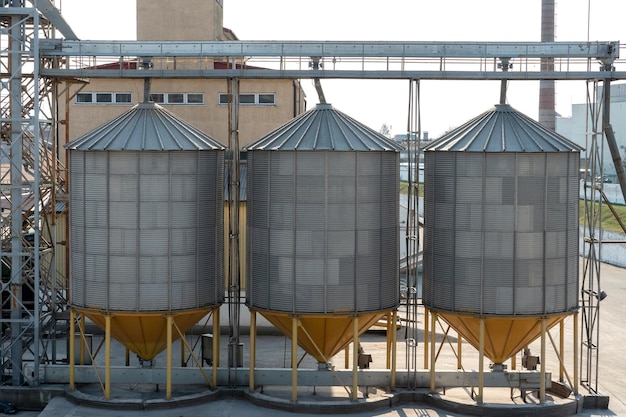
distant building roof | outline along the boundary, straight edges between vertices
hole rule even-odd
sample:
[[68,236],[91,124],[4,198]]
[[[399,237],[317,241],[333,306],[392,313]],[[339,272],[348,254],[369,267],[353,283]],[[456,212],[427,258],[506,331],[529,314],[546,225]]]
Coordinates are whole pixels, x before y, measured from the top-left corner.
[[225,150],[224,146],[193,126],[159,105],[151,102],[138,104],[123,114],[75,140],[67,144],[66,148],[74,150],[91,151],[131,151],[154,150],[170,151],[183,150]]
[[446,134],[431,144],[425,147],[425,151],[458,151],[481,152],[564,152],[581,151],[583,148],[537,122],[508,105],[499,104],[494,107]]

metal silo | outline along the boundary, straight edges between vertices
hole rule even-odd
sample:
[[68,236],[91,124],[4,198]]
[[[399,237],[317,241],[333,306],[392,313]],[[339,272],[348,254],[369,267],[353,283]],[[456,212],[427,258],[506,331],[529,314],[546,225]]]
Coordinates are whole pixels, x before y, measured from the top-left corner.
[[257,311],[287,335],[292,336],[291,318],[296,314],[299,321],[298,344],[320,362],[325,362],[353,340],[352,319],[358,317],[359,334],[366,330],[386,313],[396,309],[399,304],[399,280],[398,267],[399,245],[398,225],[399,209],[399,146],[327,104],[318,106],[248,146],[248,218],[247,261],[248,265],[247,304],[251,310]]
[[224,147],[155,103],[141,103],[117,118],[67,145],[70,153],[70,223],[71,287],[70,304],[104,329],[105,316],[110,316],[112,335],[142,359],[150,360],[166,347],[166,316],[170,316],[183,334],[204,316],[223,302],[223,193]]
[[451,325],[478,349],[480,320],[485,324],[485,355],[495,363],[502,363],[540,335],[539,319],[546,319],[548,329],[578,308],[578,173],[581,148],[507,105],[497,106],[445,135],[425,149],[425,203],[423,303]]

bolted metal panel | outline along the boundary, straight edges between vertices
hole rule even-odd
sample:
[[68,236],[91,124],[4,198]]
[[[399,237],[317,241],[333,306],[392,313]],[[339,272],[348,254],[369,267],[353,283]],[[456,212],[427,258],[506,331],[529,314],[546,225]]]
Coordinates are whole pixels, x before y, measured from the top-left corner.
[[458,313],[471,313],[485,315],[537,315],[569,312],[577,308],[578,252],[578,177],[579,153],[577,147],[567,151],[539,152],[459,152],[439,151],[435,144],[432,151],[425,152],[425,241],[423,302],[427,307]]
[[215,306],[223,302],[223,173],[224,155],[222,150],[200,151],[122,151],[110,152],[73,150],[70,151],[71,250],[72,282],[71,302],[74,307],[115,311],[175,311]]
[[398,218],[399,214],[398,189],[398,152],[378,151],[365,152],[318,150],[297,151],[291,150],[271,151],[250,149],[248,153],[248,283],[247,305],[256,309],[305,314],[339,314],[388,310],[397,307],[399,302],[398,263],[399,249]]

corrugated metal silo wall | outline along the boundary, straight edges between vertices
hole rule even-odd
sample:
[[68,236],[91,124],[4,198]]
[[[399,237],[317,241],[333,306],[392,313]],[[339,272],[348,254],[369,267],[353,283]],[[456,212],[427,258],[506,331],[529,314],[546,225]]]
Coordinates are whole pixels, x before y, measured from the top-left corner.
[[527,153],[425,152],[425,215],[423,303],[429,307],[453,312],[500,315],[531,315],[567,312],[577,308],[578,270],[578,184],[579,152]]
[[398,264],[399,246],[398,224],[399,210],[398,190],[399,186],[398,154],[393,152],[285,151],[248,151],[248,305],[260,309],[285,312],[325,314],[387,310],[397,307],[399,300]]
[[217,305],[223,301],[223,151],[186,152],[97,152],[72,151],[70,155],[70,190],[71,304],[78,307],[118,311],[166,311],[190,309]]

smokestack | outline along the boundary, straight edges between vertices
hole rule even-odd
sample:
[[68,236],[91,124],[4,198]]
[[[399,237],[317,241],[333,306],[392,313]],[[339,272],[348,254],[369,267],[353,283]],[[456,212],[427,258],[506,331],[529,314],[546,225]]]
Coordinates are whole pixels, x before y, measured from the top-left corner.
[[[540,80],[538,122],[550,130],[555,130],[555,120],[556,116],[555,107],[555,80]],[[542,0],[541,33],[541,42],[554,42],[555,38],[555,0]],[[553,58],[547,58],[541,61],[541,71],[554,71],[554,62]]]

